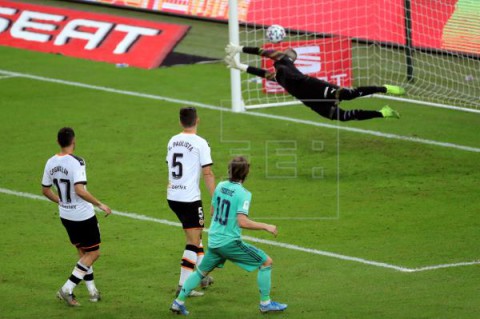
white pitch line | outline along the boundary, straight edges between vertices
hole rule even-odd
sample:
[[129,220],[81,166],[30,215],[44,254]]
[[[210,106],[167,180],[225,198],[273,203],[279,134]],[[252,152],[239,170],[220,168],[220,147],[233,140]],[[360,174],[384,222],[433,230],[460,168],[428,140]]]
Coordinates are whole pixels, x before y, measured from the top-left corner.
[[453,263],[449,264],[445,264],[430,266],[421,267],[412,269],[410,272],[419,272],[433,270],[446,268],[459,267],[463,266],[480,265],[480,259],[479,261],[465,262]]
[[337,220],[340,218],[337,216],[333,216],[329,217],[265,217],[255,218],[255,220],[285,220],[296,221],[315,220]]
[[[341,126],[313,121],[291,118],[284,116],[254,112],[244,112],[239,114],[243,115],[273,119],[319,127],[335,129],[344,131],[381,137],[389,139],[393,139],[423,144],[437,146],[478,153],[480,153],[480,148],[451,143],[399,135],[350,127]],[[172,98],[156,95],[117,89],[101,86],[92,85],[83,83],[44,77],[25,73],[14,72],[0,69],[0,73],[41,81],[90,89],[112,93],[144,98],[169,102],[173,103],[226,112],[234,112],[230,109],[197,102]]]
[[1,76],[0,74],[0,80],[5,79],[17,77],[18,76],[11,75],[7,75]]
[[373,266],[385,268],[392,269],[403,272],[412,272],[412,269],[394,265],[381,262],[367,260],[362,258],[348,256],[321,250],[307,248],[299,246],[286,243],[271,241],[248,236],[243,236],[244,239],[249,241],[285,248],[291,250],[301,251],[307,253],[329,257],[344,260],[356,262]]
[[[337,259],[355,262],[378,267],[396,270],[397,271],[409,273],[432,270],[444,268],[448,268],[480,264],[480,261],[466,262],[450,264],[435,265],[417,268],[410,268],[374,261],[368,260],[361,258],[343,255],[326,251],[315,249],[307,248],[291,244],[267,240],[249,236],[242,236],[245,240],[277,247],[285,248],[291,250],[299,251],[317,255],[329,257]],[[138,220],[148,221],[162,224],[170,226],[181,227],[180,223],[171,221],[128,212],[123,212],[112,210],[113,214]],[[44,196],[23,192],[14,191],[9,189],[0,188],[0,193],[37,200],[48,201]],[[204,230],[208,233],[208,228]]]

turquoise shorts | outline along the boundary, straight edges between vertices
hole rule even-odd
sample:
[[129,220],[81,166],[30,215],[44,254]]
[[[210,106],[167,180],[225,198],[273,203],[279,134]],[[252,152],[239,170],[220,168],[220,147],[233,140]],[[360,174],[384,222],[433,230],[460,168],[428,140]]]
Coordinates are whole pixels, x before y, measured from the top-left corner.
[[221,247],[213,248],[208,248],[203,260],[197,268],[204,274],[208,273],[217,268],[223,268],[225,262],[229,260],[243,269],[250,272],[257,270],[260,266],[266,262],[268,256],[260,249],[252,245],[246,243],[241,240],[235,240]]

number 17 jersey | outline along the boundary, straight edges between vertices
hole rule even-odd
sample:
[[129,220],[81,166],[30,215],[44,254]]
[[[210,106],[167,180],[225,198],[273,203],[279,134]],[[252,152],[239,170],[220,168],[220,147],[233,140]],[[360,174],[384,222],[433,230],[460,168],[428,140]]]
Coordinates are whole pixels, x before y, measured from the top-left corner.
[[167,199],[172,201],[185,202],[192,202],[201,200],[199,184],[200,177],[203,167],[213,165],[210,148],[206,140],[195,134],[180,133],[171,138],[168,145],[166,160],[168,165],[169,182],[167,192]]
[[73,221],[81,221],[89,219],[95,215],[93,205],[86,201],[76,194],[75,189],[75,184],[87,184],[85,160],[72,154],[67,155],[55,155],[48,160],[45,167],[42,182],[42,186],[47,187],[56,186],[59,199],[59,214],[61,218]]

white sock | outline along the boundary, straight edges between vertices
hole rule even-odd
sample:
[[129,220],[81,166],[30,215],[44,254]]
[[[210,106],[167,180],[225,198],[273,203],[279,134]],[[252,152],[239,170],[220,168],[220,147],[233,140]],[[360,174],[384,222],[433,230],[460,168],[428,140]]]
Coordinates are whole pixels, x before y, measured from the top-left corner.
[[179,282],[179,286],[183,286],[184,282],[193,271],[196,265],[197,261],[197,252],[198,248],[196,246],[192,245],[186,245],[186,247],[183,254],[181,264],[181,269]]
[[95,285],[93,274],[93,266],[91,266],[87,272],[87,273],[84,278],[84,281],[88,290],[90,294],[93,294],[97,292],[97,289]]
[[66,293],[70,294],[72,293],[74,288],[75,288],[77,284],[73,282],[70,279],[66,281],[62,288],[62,290]]
[[198,248],[197,257],[197,261],[196,266],[198,267],[201,263],[203,261],[204,255],[204,250],[202,241],[200,241],[200,244]]
[[62,288],[63,291],[68,293],[71,294],[76,286],[78,284],[81,282],[88,271],[90,267],[87,266],[78,261],[76,265],[73,270],[71,275]]

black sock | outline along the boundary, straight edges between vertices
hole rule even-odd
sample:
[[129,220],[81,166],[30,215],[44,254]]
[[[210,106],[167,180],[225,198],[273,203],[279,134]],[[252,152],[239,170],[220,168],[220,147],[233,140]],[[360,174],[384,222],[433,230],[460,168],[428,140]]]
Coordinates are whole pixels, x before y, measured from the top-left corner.
[[348,88],[344,88],[340,89],[339,94],[339,100],[351,100],[362,96],[366,96],[371,95],[377,93],[386,93],[387,91],[386,87],[380,86],[381,87],[373,86],[366,86],[364,87],[359,87],[350,89]]
[[378,86],[368,86],[364,87],[358,87],[356,91],[361,92],[361,96],[369,95],[377,93],[386,93],[387,91],[386,87],[382,86],[376,87]]
[[361,120],[366,120],[374,118],[379,118],[383,117],[382,113],[378,111],[362,110],[350,110],[346,111],[342,109],[338,108],[338,111],[336,115],[331,119],[336,120],[342,121]]

